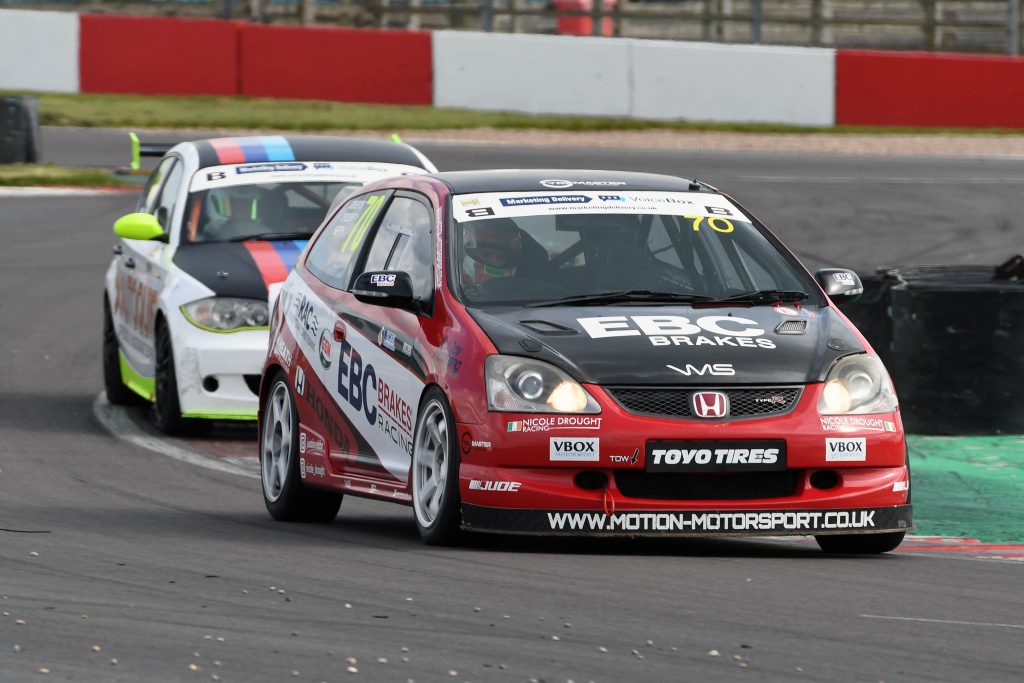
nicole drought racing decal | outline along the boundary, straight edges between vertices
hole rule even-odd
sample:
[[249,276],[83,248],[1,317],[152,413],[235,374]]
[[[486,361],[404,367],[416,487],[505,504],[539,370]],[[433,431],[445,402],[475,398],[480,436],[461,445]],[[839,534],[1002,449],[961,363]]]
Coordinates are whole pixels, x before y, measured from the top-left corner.
[[913,524],[906,445],[896,395],[882,362],[835,305],[862,292],[854,272],[827,268],[812,276],[772,233],[731,198],[696,180],[633,173],[541,170],[446,173],[398,177],[366,185],[333,209],[283,286],[270,325],[272,353],[267,357],[260,400],[260,452],[265,504],[278,520],[333,520],[345,493],[408,504],[420,535],[430,544],[456,543],[465,532],[613,536],[812,535],[828,553],[882,553],[897,547]]
[[[103,359],[106,396],[113,404],[152,403],[151,415],[157,427],[168,435],[181,431],[188,419],[256,419],[261,368],[267,355],[270,311],[279,288],[299,259],[308,241],[334,203],[368,182],[391,176],[422,174],[435,169],[428,159],[408,145],[341,138],[264,136],[241,138],[224,138],[145,148],[152,156],[161,156],[133,213],[120,218],[114,226],[117,242],[105,282]],[[276,357],[286,357],[290,350],[279,343],[274,349]]]

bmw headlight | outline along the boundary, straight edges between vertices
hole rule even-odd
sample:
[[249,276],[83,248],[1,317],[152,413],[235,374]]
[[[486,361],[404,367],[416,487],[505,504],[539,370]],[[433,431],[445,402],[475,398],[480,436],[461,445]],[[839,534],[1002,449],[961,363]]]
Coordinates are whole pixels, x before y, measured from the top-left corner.
[[897,397],[887,372],[879,358],[871,354],[858,354],[844,357],[836,361],[828,373],[818,406],[819,413],[823,415],[835,415],[881,413],[891,413],[898,408]]
[[522,357],[495,355],[486,359],[485,374],[489,409],[497,411],[553,413],[581,413],[592,414],[601,412],[600,406],[581,385],[561,370],[547,363]]
[[205,330],[216,332],[230,332],[256,328],[267,328],[269,320],[268,305],[266,301],[223,297],[211,297],[186,304],[181,307],[182,312],[191,323]]

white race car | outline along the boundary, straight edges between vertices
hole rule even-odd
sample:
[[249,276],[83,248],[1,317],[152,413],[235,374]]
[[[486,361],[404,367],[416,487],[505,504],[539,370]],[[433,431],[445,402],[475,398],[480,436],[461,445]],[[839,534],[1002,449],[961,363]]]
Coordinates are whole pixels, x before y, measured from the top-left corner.
[[[149,400],[154,424],[168,435],[180,431],[189,418],[251,420],[256,419],[260,376],[268,345],[268,306],[336,196],[365,183],[391,176],[437,171],[433,164],[415,148],[401,143],[314,136],[265,136],[212,139],[180,143],[168,149],[149,179],[135,212],[118,219],[113,229],[120,238],[105,279],[103,357],[106,399],[119,406]],[[356,251],[365,235],[365,228],[345,247]]]

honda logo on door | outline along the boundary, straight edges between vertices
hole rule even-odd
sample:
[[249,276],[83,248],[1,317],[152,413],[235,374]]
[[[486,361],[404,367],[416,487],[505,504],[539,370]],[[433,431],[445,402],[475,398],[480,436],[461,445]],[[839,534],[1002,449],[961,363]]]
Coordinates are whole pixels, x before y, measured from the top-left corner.
[[702,418],[723,418],[728,415],[729,407],[728,395],[720,392],[697,392],[692,395],[693,409],[695,415]]

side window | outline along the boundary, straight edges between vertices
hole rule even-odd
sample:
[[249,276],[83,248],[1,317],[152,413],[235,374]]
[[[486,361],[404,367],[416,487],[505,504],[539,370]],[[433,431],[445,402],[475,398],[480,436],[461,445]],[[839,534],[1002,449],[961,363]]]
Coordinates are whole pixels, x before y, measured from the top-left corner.
[[164,157],[150,176],[137,208],[139,212],[153,213],[155,208],[158,195],[163,183],[163,181],[171,167],[177,160],[173,157]]
[[359,251],[369,230],[387,199],[389,192],[379,192],[358,196],[347,202],[323,230],[312,247],[306,263],[307,268],[319,279],[326,284],[337,289],[347,289],[349,278],[349,268],[353,258]]
[[151,212],[155,215],[162,227],[167,231],[170,227],[169,223],[181,184],[183,173],[183,164],[175,161],[169,171]]
[[416,200],[404,197],[395,197],[373,239],[363,272],[386,270],[407,272],[411,277],[415,296],[422,300],[429,300],[432,288],[432,216],[427,206]]

